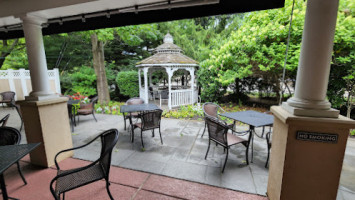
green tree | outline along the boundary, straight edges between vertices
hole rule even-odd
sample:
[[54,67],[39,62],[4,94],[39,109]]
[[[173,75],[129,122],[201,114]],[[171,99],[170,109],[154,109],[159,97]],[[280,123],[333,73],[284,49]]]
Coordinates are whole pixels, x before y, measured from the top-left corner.
[[118,85],[120,89],[120,93],[127,96],[131,97],[135,97],[139,96],[139,91],[138,72],[136,71],[122,71],[124,72],[119,72],[116,79]]

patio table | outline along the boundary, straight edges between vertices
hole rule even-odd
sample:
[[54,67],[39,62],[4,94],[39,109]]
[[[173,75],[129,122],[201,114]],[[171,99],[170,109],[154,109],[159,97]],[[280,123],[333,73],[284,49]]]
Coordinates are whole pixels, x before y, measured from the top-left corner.
[[251,158],[251,162],[253,162],[253,147],[254,135],[258,136],[259,138],[263,138],[260,136],[256,134],[255,129],[257,127],[269,126],[273,125],[274,120],[273,116],[268,114],[262,113],[256,111],[248,110],[250,111],[231,112],[227,113],[229,112],[218,114],[221,116],[223,116],[249,125],[249,135],[250,133],[248,148],[251,143],[251,151],[252,155]]
[[15,198],[8,197],[7,191],[3,174],[5,170],[6,170],[11,166],[18,161],[37,147],[38,147],[40,143],[32,143],[28,144],[12,145],[0,146],[0,182],[2,194],[4,200],[8,200],[9,198],[13,199]]
[[[149,111],[153,110],[160,109],[156,104],[137,104],[135,105],[124,105],[120,106],[120,112],[123,113],[131,113],[138,112]],[[131,141],[133,142],[134,137],[132,136],[134,135],[133,131],[134,131],[132,127],[133,126],[132,122],[132,118],[130,116],[129,118],[131,130]]]

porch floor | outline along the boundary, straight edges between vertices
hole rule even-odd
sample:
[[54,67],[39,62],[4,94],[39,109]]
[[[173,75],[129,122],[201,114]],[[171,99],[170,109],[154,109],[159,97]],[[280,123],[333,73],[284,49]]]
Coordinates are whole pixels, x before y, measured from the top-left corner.
[[[118,167],[112,166],[110,172],[110,191],[115,199],[162,199],[166,200],[171,199],[221,199],[266,200],[266,197],[259,196],[206,185],[183,180],[176,179],[159,175],[131,170]],[[37,167],[29,163],[29,156],[27,156],[19,162],[28,184],[24,185],[15,165],[8,169],[4,174],[9,196],[25,200],[38,200],[53,199],[49,189],[50,180],[56,175],[56,170],[54,167],[50,168],[43,168]],[[104,181],[99,181],[66,193],[66,199],[86,199],[105,200],[109,198],[106,190]],[[62,169],[68,169],[87,165],[89,162],[77,159],[69,158],[59,163]]]
[[[164,177],[164,180],[173,180],[174,184],[178,185],[182,183],[193,181],[195,185],[206,187],[215,187],[222,188],[249,193],[261,195],[266,195],[268,176],[268,169],[264,168],[266,157],[266,146],[265,139],[255,137],[254,150],[254,162],[247,165],[245,163],[245,150],[242,145],[232,147],[224,174],[220,172],[225,156],[223,149],[219,146],[212,145],[206,161],[204,158],[206,152],[208,141],[208,136],[207,132],[201,137],[204,125],[203,121],[169,119],[162,118],[161,130],[164,144],[161,144],[158,131],[155,132],[155,137],[148,131],[143,133],[143,138],[146,149],[141,148],[140,130],[135,130],[135,143],[130,143],[130,135],[128,131],[124,129],[123,116],[98,114],[97,115],[98,122],[95,122],[92,116],[86,116],[80,117],[80,121],[72,134],[73,142],[73,146],[78,146],[88,142],[98,134],[105,130],[112,128],[117,128],[120,133],[119,140],[113,152],[112,161],[112,165],[130,170],[145,174],[149,174],[152,179],[157,176]],[[355,199],[355,138],[349,138],[344,159],[337,200],[350,200]],[[99,141],[97,141],[82,150],[78,150],[74,152],[74,157],[78,159],[92,161],[97,159],[99,155]],[[0,116],[10,113],[8,125],[16,128],[20,127],[19,117],[14,109],[4,108],[0,108]],[[22,129],[22,143],[26,143],[26,137]],[[246,130],[248,126],[238,126],[237,130]],[[54,177],[55,172],[48,171],[50,178]],[[162,182],[161,188],[168,187],[169,184]],[[190,188],[188,187],[182,190],[189,193]],[[187,196],[188,198],[196,199],[196,196]],[[124,176],[121,181],[125,181],[128,177]],[[261,128],[255,130],[260,134]],[[45,189],[49,191],[48,186],[48,182]],[[208,193],[205,189],[202,193]],[[107,194],[104,190],[102,194]]]

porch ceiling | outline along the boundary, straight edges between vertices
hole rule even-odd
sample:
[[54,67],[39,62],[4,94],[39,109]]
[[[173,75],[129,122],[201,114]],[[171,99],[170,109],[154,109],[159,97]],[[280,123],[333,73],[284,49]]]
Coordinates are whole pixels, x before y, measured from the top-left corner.
[[[36,0],[29,1],[27,0],[14,0],[10,1],[0,1],[0,39],[9,39],[23,37],[23,32],[21,22],[18,17],[25,14],[30,14],[42,17],[48,19],[48,23],[43,26],[43,34],[45,35],[69,32],[89,30],[139,24],[158,22],[198,17],[222,14],[236,13],[268,9],[279,8],[284,6],[284,0],[250,0],[246,1],[236,0],[144,0],[76,0],[58,1]],[[168,2],[170,2],[170,9],[168,9]]]

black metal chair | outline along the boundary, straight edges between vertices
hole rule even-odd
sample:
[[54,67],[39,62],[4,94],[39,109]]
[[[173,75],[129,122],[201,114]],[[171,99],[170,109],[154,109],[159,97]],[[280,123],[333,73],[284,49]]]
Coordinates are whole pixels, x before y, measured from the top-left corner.
[[272,132],[270,131],[266,133],[267,149],[268,153],[266,162],[265,167],[266,168],[268,167],[270,155],[270,151],[272,143],[271,140],[271,136]]
[[76,109],[75,111],[75,106],[71,104],[67,104],[68,114],[68,116],[69,118],[72,131],[73,133],[74,131],[74,127],[76,124],[75,119],[75,115]]
[[[11,145],[16,145],[20,144],[21,139],[21,135],[19,131],[17,129],[10,127],[2,126],[4,127],[0,127],[0,146]],[[16,162],[18,170],[18,171],[25,185],[27,184],[27,182],[23,175],[23,174],[20,167],[19,161]]]
[[3,107],[4,105],[5,104],[9,105],[10,103],[15,101],[14,96],[15,98],[16,93],[12,91],[8,91],[0,93],[1,98],[0,102],[2,105]]
[[[144,149],[143,136],[143,131],[152,130],[152,137],[154,137],[154,129],[158,128],[159,130],[159,132],[162,145],[163,143],[163,142],[161,134],[160,125],[162,113],[163,111],[160,109],[156,109],[158,110],[149,111],[145,111],[140,114],[141,120],[141,122],[133,125],[133,133],[134,135],[134,129],[136,128],[140,128],[141,130],[141,138],[142,146]],[[133,134],[132,137],[132,143],[134,140],[134,136]]]
[[76,114],[78,117],[78,123],[79,121],[79,116],[82,115],[88,115],[92,114],[96,122],[97,122],[97,120],[94,114],[95,112],[95,104],[97,103],[98,99],[98,97],[96,96],[91,99],[90,98],[90,103],[88,104],[80,104],[80,108],[78,109]]
[[[50,186],[50,190],[55,199],[58,200],[60,199],[60,195],[62,194],[64,200],[66,192],[74,189],[91,183],[105,178],[107,192],[110,198],[113,199],[109,189],[109,175],[111,159],[112,151],[118,140],[118,133],[117,129],[111,129],[102,133],[86,144],[81,146],[61,151],[55,156],[55,164],[57,168],[58,172],[56,177],[51,180]],[[86,166],[74,169],[66,170],[61,170],[57,162],[57,158],[61,153],[85,147],[93,142],[99,138],[101,139],[101,151],[100,156],[97,160]]]
[[228,157],[230,147],[237,144],[243,144],[246,148],[246,161],[249,165],[248,156],[249,143],[251,135],[250,133],[249,140],[247,141],[239,137],[228,132],[230,128],[225,122],[213,117],[206,116],[205,119],[208,128],[209,138],[209,142],[207,151],[205,157],[206,160],[210,147],[211,140],[224,147],[224,150],[227,150],[225,161],[223,166],[222,173],[223,173],[225,168]]
[[15,103],[17,102],[13,101],[7,105],[10,107],[14,107],[16,110],[21,120],[21,124],[20,131],[22,130],[24,122],[23,121],[23,117],[22,117],[20,105],[19,105]]
[[[212,117],[220,120],[219,116],[218,115],[219,113],[223,113],[225,112],[223,108],[216,104],[211,102],[207,102],[203,104],[202,109],[203,107],[204,116]],[[234,120],[233,124],[228,124],[228,126],[233,132],[233,129],[235,125],[235,121]],[[201,136],[201,138],[203,137],[207,126],[207,124],[205,120],[205,124],[203,132]]]
[[0,127],[2,127],[6,126],[8,120],[10,116],[10,114],[7,114],[6,116],[1,119],[0,120]]
[[[144,104],[144,100],[138,97],[133,97],[126,101],[126,105],[135,105]],[[123,113],[124,123],[124,130],[126,130],[126,120],[132,118],[139,118],[139,113],[128,113],[130,114]]]
[[160,94],[160,108],[162,105],[162,101],[163,101],[166,100],[164,101],[169,101],[169,91],[167,90],[162,90]]

